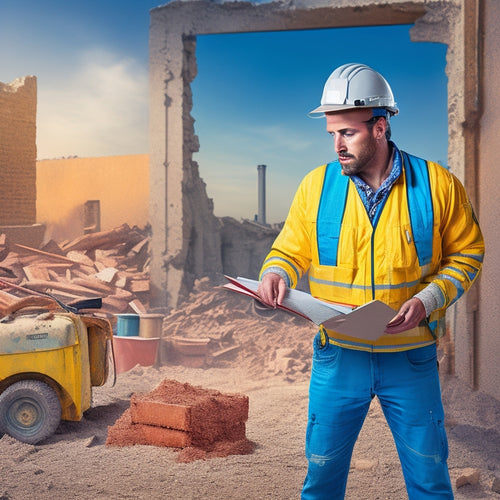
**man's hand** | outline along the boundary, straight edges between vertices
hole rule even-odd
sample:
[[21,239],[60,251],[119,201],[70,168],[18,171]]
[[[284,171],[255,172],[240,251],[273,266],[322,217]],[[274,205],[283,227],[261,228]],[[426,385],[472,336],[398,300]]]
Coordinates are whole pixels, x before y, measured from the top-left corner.
[[426,314],[424,306],[420,299],[413,297],[415,298],[410,299],[403,304],[395,317],[386,325],[385,333],[390,334],[396,334],[413,328],[419,325],[419,324],[426,316]]
[[258,286],[257,293],[263,302],[267,305],[274,308],[278,305],[281,305],[286,293],[286,284],[282,277],[275,273],[270,272],[265,274]]

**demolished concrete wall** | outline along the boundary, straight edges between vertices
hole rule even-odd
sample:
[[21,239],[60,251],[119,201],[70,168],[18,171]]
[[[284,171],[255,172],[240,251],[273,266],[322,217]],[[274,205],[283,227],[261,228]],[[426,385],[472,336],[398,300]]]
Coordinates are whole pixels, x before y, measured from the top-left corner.
[[207,196],[205,184],[199,176],[197,163],[193,161],[192,154],[198,150],[198,140],[194,133],[194,121],[190,114],[192,103],[190,84],[196,75],[195,38],[186,33],[164,29],[162,20],[156,22],[153,17],[151,24],[150,55],[153,69],[150,73],[150,90],[159,99],[150,108],[150,131],[158,140],[150,140],[150,189],[149,204],[150,222],[155,228],[151,250],[152,254],[151,273],[151,301],[159,307],[174,307],[190,289],[196,278],[221,272],[220,243],[218,232],[218,223],[213,213],[213,203]]
[[[201,278],[204,270],[219,272],[222,268],[219,258],[216,224],[211,203],[206,196],[205,187],[198,174],[198,165],[192,159],[192,153],[198,150],[198,138],[194,135],[190,84],[196,74],[195,46],[197,34],[226,33],[321,28],[336,26],[408,24],[425,14],[425,2],[406,2],[394,0],[373,6],[369,1],[303,1],[273,2],[257,5],[250,2],[215,2],[207,0],[179,1],[175,0],[151,11],[150,36],[150,221],[153,229],[152,244],[152,301],[160,307],[175,308],[185,293],[192,286],[193,278]],[[197,259],[189,260],[196,253]]]
[[[183,138],[182,142],[183,152],[182,178],[181,185],[183,201],[182,206],[182,244],[178,251],[169,255],[170,260],[168,267],[176,269],[175,275],[182,275],[179,285],[179,297],[186,297],[191,290],[196,279],[204,276],[217,277],[222,271],[222,266],[220,250],[219,221],[214,215],[213,201],[208,198],[204,181],[199,176],[198,164],[192,158],[193,154],[199,150],[198,138],[194,133],[194,120],[190,114],[192,107],[192,93],[190,85],[197,73],[196,56],[195,58],[196,41],[194,37],[185,36],[183,42],[183,104],[182,108],[183,120]],[[177,203],[179,198],[171,193],[168,202]],[[176,290],[168,289],[174,299]],[[172,226],[168,226],[168,231],[173,231]],[[168,165],[169,171],[174,165]],[[153,294],[157,291],[153,288]]]
[[247,277],[251,279],[258,279],[259,272],[263,261],[269,251],[274,240],[279,232],[279,227],[269,227],[248,221],[238,221],[230,217],[224,217],[220,219],[221,225],[220,231],[221,239],[221,256],[224,274],[234,277],[240,276]]
[[[151,176],[150,209],[153,234],[152,284],[158,292],[155,300],[169,307],[176,307],[179,297],[179,291],[187,282],[184,270],[191,240],[185,236],[192,230],[180,224],[185,207],[193,206],[186,194],[184,177],[191,180],[197,175],[190,158],[192,151],[183,142],[192,143],[192,137],[184,135],[191,129],[192,120],[187,111],[190,107],[189,78],[195,78],[186,68],[185,47],[191,50],[196,34],[207,34],[288,30],[359,26],[415,24],[410,33],[412,40],[446,43],[448,48],[446,73],[448,78],[449,143],[448,164],[465,186],[481,219],[484,212],[497,213],[490,202],[483,203],[482,184],[491,194],[493,187],[483,175],[488,169],[484,166],[496,164],[496,145],[491,145],[479,154],[483,129],[481,125],[482,112],[481,101],[486,81],[492,92],[498,87],[495,58],[498,51],[498,2],[494,0],[386,0],[382,2],[363,0],[298,0],[274,1],[259,5],[243,1],[176,0],[151,11],[150,46],[150,169]],[[498,307],[482,310],[481,296],[497,297],[488,286],[484,289],[480,279],[470,292],[450,310],[449,321],[451,346],[455,351],[456,364],[450,368],[472,386],[486,389],[500,400],[500,370],[483,349],[494,347],[486,340],[492,329],[488,327],[500,321]],[[494,265],[500,252],[498,228],[487,225],[486,242],[492,241],[487,254],[493,256],[491,263],[485,262],[485,275],[490,271],[494,277],[499,267]],[[485,118],[489,124],[494,120],[490,112]],[[189,62],[192,68],[194,54],[189,52]],[[484,69],[489,68],[487,81],[483,75]],[[191,224],[201,216],[192,214]],[[486,365],[478,366],[480,358]]]
[[36,120],[37,98],[37,85],[35,76],[27,76],[17,79],[9,84],[0,83],[0,169],[2,177],[0,184],[0,225],[6,226],[29,225],[34,224],[36,220]]

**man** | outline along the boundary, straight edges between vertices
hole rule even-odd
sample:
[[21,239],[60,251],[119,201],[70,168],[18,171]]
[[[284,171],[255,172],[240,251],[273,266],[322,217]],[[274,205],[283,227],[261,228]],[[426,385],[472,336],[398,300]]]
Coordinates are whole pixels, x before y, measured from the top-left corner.
[[287,287],[294,287],[307,271],[312,295],[320,299],[359,306],[377,298],[397,311],[381,337],[373,342],[346,336],[322,327],[314,340],[314,351],[309,394],[309,409],[306,445],[308,468],[301,499],[343,499],[352,451],[373,397],[378,397],[395,441],[410,499],[452,499],[453,495],[447,465],[448,451],[436,356],[436,339],[444,333],[444,313],[472,284],[481,270],[484,248],[482,234],[463,186],[447,169],[403,152],[390,140],[390,118],[398,112],[391,88],[383,76],[363,64],[346,64],[336,69],[326,82],[320,106],[311,112],[326,115],[326,129],[332,136],[338,161],[316,168],[305,177],[297,191],[284,226],[263,264],[258,292],[263,302],[271,306],[282,303]]

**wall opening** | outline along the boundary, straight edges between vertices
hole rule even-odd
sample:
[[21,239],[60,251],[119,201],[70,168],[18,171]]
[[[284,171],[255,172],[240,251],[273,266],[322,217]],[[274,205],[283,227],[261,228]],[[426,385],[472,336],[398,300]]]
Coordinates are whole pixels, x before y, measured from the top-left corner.
[[448,146],[447,79],[445,73],[447,48],[446,44],[411,42],[409,32],[412,25],[393,25],[256,33],[197,35],[196,42],[197,76],[192,83],[194,128],[200,143],[200,151],[193,156],[200,166],[200,175],[206,183],[208,195],[214,199],[214,212],[218,216],[252,219],[257,210],[257,164],[267,164],[268,223],[283,222],[296,187],[306,172],[335,158],[331,141],[324,129],[324,120],[309,119],[307,112],[318,104],[324,82],[334,68],[346,62],[366,63],[382,73],[391,85],[401,113],[392,121],[393,139],[400,148],[417,155],[447,165]]

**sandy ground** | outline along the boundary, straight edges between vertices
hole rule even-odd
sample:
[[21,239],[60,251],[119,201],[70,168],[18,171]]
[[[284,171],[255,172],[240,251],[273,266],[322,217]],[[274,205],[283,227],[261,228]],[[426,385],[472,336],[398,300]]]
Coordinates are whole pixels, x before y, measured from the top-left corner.
[[[303,445],[306,422],[309,360],[314,329],[303,321],[280,317],[268,320],[251,315],[247,303],[234,299],[225,302],[224,308],[217,306],[213,295],[200,293],[185,313],[200,326],[200,317],[204,318],[204,334],[242,344],[234,358],[203,368],[190,368],[180,365],[149,367],[138,366],[118,376],[116,385],[93,389],[93,405],[79,422],[62,422],[55,436],[36,446],[20,443],[5,434],[0,440],[0,500],[89,498],[96,499],[298,499],[306,468]],[[178,463],[175,449],[149,446],[113,447],[105,445],[108,430],[129,406],[131,394],[151,391],[163,379],[172,379],[228,393],[243,393],[249,397],[250,409],[246,430],[247,438],[255,444],[254,453]],[[457,477],[465,468],[476,468],[480,473],[480,483],[456,488],[456,499],[500,498],[491,488],[494,478],[500,476],[500,402],[481,393],[471,391],[454,377],[441,376],[450,451],[449,467],[453,478]],[[375,399],[354,451],[346,498],[354,500],[399,500],[407,498],[396,450],[379,405]],[[294,335],[298,356],[283,369],[276,361],[276,353],[290,344],[289,335]],[[188,328],[189,322],[183,311],[176,311],[168,322],[167,335],[179,321]]]

